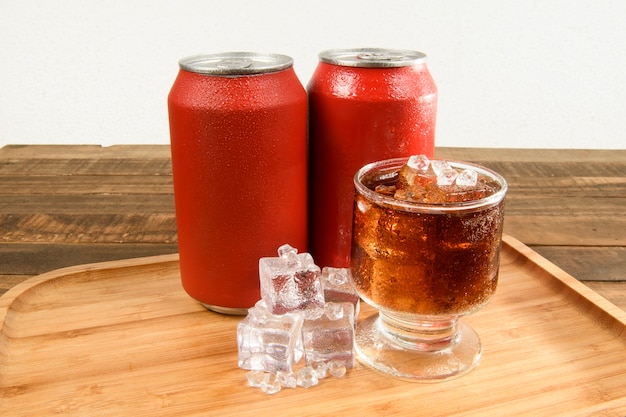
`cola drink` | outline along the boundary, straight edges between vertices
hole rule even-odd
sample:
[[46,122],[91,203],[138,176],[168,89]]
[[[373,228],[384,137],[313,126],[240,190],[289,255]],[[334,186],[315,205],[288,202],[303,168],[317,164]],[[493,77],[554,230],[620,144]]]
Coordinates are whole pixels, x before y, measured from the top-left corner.
[[[418,170],[407,169],[406,159],[396,159],[370,164],[358,172],[354,180],[356,189],[351,260],[352,278],[358,292],[365,301],[379,309],[395,313],[423,316],[457,316],[471,313],[487,302],[497,287],[506,182],[500,175],[483,167],[461,162],[446,162],[448,172],[435,173],[432,169]],[[469,172],[476,172],[475,185],[468,185],[465,175]],[[457,178],[451,182],[447,181],[448,175]],[[413,176],[405,174],[405,170],[412,171]]]

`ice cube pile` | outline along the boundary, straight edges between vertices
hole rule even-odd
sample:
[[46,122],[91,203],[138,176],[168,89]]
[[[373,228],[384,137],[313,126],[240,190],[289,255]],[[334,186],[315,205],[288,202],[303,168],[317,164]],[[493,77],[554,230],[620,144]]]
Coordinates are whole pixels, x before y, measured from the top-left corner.
[[[359,309],[359,298],[351,283],[348,269],[327,267],[320,270],[309,253],[301,253],[286,243],[278,249],[278,257],[260,258],[259,263],[259,272],[261,287],[261,298],[238,325],[237,333],[238,351],[238,366],[248,371],[246,375],[249,385],[260,388],[268,394],[274,394],[283,388],[310,387],[317,385],[319,380],[329,375],[339,378],[345,375],[346,371],[354,366],[354,337],[355,319]],[[298,364],[303,357],[305,363],[298,368]]]
[[395,199],[414,202],[427,203],[444,203],[470,201],[485,197],[494,192],[487,185],[479,181],[478,173],[470,168],[462,170],[455,168],[446,160],[430,160],[424,155],[415,155],[410,157],[405,165],[400,169],[397,181],[394,185],[384,184],[378,185],[374,191],[388,195],[393,195]]

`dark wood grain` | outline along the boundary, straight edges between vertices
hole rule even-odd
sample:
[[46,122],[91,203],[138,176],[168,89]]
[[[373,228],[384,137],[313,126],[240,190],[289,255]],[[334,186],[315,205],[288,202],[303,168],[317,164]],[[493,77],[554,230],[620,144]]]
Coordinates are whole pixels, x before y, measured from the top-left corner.
[[[85,263],[173,253],[177,251],[177,242],[170,151],[166,145],[129,145],[106,147],[87,145],[12,145],[0,148],[0,294],[30,276],[61,267]],[[518,239],[573,276],[587,284],[626,310],[626,150],[498,149],[464,148],[437,148],[436,156],[476,162],[500,172],[509,184],[506,207],[505,232]]]

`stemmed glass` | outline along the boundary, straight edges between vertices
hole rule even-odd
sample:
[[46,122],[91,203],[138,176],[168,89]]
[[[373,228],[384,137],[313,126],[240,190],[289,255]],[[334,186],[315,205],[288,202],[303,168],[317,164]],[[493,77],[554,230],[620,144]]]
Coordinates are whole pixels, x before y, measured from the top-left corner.
[[[362,299],[380,311],[357,324],[355,345],[359,360],[381,372],[412,381],[431,382],[447,380],[467,373],[478,364],[481,354],[481,342],[476,332],[458,318],[476,311],[487,302],[497,287],[503,219],[504,199],[508,185],[502,176],[486,168],[465,162],[434,160],[429,162],[432,168],[420,166],[413,174],[416,178],[404,178],[407,158],[373,162],[360,169],[354,177],[355,193],[351,263],[352,280]],[[478,180],[474,186],[437,179],[432,167],[449,170],[445,175],[473,175]],[[409,189],[408,195],[422,193],[421,197],[407,197],[407,190],[398,190],[398,184],[418,181],[418,190]]]

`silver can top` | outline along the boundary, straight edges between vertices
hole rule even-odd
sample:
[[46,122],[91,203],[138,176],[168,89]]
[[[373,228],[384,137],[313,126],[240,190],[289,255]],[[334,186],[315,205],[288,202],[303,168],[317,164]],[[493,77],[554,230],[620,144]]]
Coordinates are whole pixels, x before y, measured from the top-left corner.
[[372,48],[355,48],[351,49],[336,49],[324,51],[319,54],[319,60],[325,63],[342,66],[374,68],[385,68],[411,66],[426,61],[426,54],[416,51],[400,49]]
[[293,67],[293,59],[289,56],[278,54],[271,54],[247,52],[225,52],[220,53],[201,55],[197,55],[184,58],[179,61],[179,67],[184,70],[200,74],[219,76],[231,76],[261,74],[275,72]]

